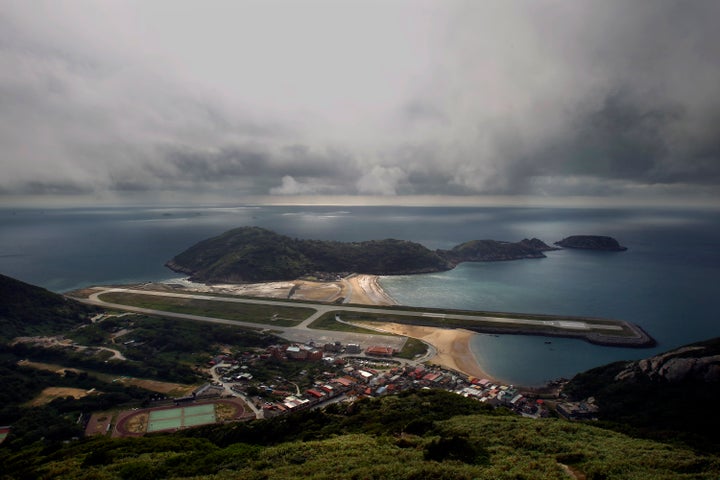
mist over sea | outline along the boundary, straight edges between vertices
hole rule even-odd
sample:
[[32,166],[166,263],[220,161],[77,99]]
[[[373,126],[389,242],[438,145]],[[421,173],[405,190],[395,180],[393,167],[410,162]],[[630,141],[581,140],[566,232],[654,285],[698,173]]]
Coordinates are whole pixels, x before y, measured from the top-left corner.
[[89,285],[165,280],[178,276],[163,266],[167,260],[198,241],[239,226],[258,225],[293,237],[349,241],[394,238],[416,241],[432,249],[449,248],[466,240],[481,239],[516,241],[535,236],[549,244],[572,234],[611,235],[629,250],[625,252],[591,252],[567,250],[548,252],[548,258],[507,262],[464,264],[449,272],[411,276],[384,277],[380,283],[399,303],[419,306],[591,316],[629,320],[640,325],[659,341],[658,348],[638,350],[595,346],[579,340],[505,335],[476,335],[472,348],[490,374],[514,383],[530,386],[616,360],[640,358],[687,343],[720,335],[720,210],[630,209],[399,207],[292,207],[246,206],[242,207],[92,208],[60,209],[0,209],[0,273],[59,292]]

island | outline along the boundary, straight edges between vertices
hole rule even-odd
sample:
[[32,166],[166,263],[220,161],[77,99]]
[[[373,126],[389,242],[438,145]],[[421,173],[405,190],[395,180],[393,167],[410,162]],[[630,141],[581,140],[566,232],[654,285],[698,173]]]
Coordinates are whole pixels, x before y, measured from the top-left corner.
[[449,270],[463,262],[500,261],[545,257],[543,251],[558,250],[535,238],[514,242],[490,240],[475,240],[461,244],[449,250],[431,250],[415,242],[393,239],[347,242],[296,239],[259,227],[240,227],[198,243],[179,254],[165,264],[171,270],[189,275],[192,281],[220,283],[238,283],[288,280],[306,276],[326,278],[330,275],[353,273],[380,275],[393,275],[427,273]]
[[554,244],[564,248],[605,251],[624,251],[628,249],[620,244],[616,239],[607,236],[587,235],[575,235],[564,238]]

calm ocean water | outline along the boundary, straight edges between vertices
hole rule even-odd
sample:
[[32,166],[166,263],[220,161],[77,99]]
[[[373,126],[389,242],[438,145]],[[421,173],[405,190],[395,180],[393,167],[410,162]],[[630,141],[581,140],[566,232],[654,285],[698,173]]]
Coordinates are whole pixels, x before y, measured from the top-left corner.
[[391,238],[414,240],[430,248],[448,248],[471,239],[519,240],[536,236],[549,244],[571,234],[613,235],[630,250],[618,253],[570,251],[549,252],[547,259],[461,265],[453,271],[436,274],[382,278],[382,285],[399,303],[421,306],[594,316],[623,319],[638,323],[660,342],[657,348],[636,350],[594,346],[582,341],[536,337],[476,335],[473,349],[490,374],[517,384],[533,385],[616,360],[639,358],[684,344],[720,335],[720,283],[720,211],[673,210],[514,208],[344,207],[243,207],[31,209],[0,209],[0,273],[59,292],[92,284],[122,283],[169,279],[177,276],[162,265],[168,259],[198,241],[238,226],[258,225],[295,237],[346,241]]

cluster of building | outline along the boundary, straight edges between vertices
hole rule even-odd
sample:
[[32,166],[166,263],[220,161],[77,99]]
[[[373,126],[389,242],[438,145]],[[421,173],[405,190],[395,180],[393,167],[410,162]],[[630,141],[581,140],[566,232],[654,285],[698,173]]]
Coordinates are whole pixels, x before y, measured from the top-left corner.
[[[548,411],[542,400],[528,399],[511,385],[502,385],[486,379],[470,378],[462,374],[435,366],[428,366],[411,362],[405,363],[390,358],[394,352],[392,348],[379,346],[368,347],[362,355],[358,346],[331,344],[321,349],[311,345],[270,346],[258,359],[269,358],[302,361],[323,360],[336,367],[319,373],[309,388],[293,391],[285,386],[259,386],[264,397],[255,399],[257,407],[263,409],[266,417],[304,409],[336,401],[386,395],[412,389],[444,389],[490,405],[506,407],[524,416],[535,417],[548,416]],[[223,382],[232,383],[230,388],[239,393],[247,393],[252,377],[251,369],[246,365],[237,365],[220,367],[216,370],[222,375]],[[212,363],[217,363],[222,358],[215,358]]]
[[569,420],[596,420],[599,412],[599,408],[595,401],[595,397],[590,397],[586,399],[578,402],[563,402],[557,404],[556,409],[559,415]]
[[[342,345],[340,342],[328,343],[322,346],[318,346],[311,342],[307,344],[279,344],[273,345],[267,348],[264,354],[259,355],[259,359],[266,359],[271,357],[280,360],[290,360],[313,361],[332,359],[337,355],[346,355],[361,354],[362,350],[359,344],[352,344]],[[371,346],[364,351],[368,355],[382,357],[390,357],[396,353],[392,347],[384,346]],[[211,367],[219,364],[229,359],[228,355],[219,355],[209,361],[208,365]]]

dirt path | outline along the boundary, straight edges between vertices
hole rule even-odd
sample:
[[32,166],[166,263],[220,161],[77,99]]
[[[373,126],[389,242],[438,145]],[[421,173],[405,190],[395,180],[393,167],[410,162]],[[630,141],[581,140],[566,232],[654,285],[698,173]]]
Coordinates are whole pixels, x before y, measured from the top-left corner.
[[63,387],[47,387],[37,396],[26,404],[29,406],[41,406],[49,403],[57,398],[65,398],[70,396],[76,399],[79,399],[92,394],[101,393],[94,390],[96,389],[86,390],[77,388]]

